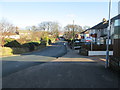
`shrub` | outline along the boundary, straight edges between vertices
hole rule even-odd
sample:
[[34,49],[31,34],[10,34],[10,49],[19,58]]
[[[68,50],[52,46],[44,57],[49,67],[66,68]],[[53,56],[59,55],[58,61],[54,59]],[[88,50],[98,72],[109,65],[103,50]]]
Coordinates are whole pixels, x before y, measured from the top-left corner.
[[41,41],[40,45],[46,45],[46,41],[42,40]]
[[28,42],[36,46],[37,46],[41,45],[37,42]]
[[29,48],[30,52],[31,51],[35,50],[35,46],[39,46],[40,44],[36,42],[28,42],[30,43],[26,43],[21,46],[23,47],[25,47]]
[[27,48],[29,48],[30,51],[33,51],[34,50],[34,46],[28,43],[24,43],[26,44],[22,44],[22,47]]
[[12,47],[13,52],[11,53],[15,54],[19,54],[29,52],[29,48],[25,47],[18,48],[14,47]]
[[4,40],[4,44],[6,44],[10,42],[15,40],[16,39],[6,38]]
[[21,44],[15,40],[12,41],[7,43],[3,46],[10,47],[21,47]]

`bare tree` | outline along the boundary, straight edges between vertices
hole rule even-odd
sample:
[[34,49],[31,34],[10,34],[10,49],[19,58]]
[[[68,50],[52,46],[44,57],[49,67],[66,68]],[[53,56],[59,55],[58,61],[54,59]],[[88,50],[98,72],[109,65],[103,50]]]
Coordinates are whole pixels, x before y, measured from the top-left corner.
[[38,30],[37,26],[33,26],[32,25],[31,30],[36,31]]
[[[73,32],[75,36],[76,33],[77,34],[78,34],[83,31],[82,27],[78,25],[68,25],[64,27],[64,34],[66,39],[72,39],[73,37]],[[74,28],[74,32],[73,30]]]
[[55,22],[53,22],[51,28],[51,33],[56,39],[59,35],[60,31],[61,27],[60,27],[59,23]]
[[26,26],[25,29],[31,31],[31,26]]
[[91,27],[89,26],[85,26],[87,25],[83,26],[83,30],[89,29]]
[[17,29],[18,28],[14,26],[6,20],[4,19],[3,18],[0,22],[0,29],[1,37],[0,35],[1,42],[1,46],[4,46],[4,39],[7,35],[8,37],[10,33],[18,33]]
[[52,27],[53,22],[49,21],[43,21],[45,22],[41,22],[38,26],[40,27],[38,27],[39,29],[38,30],[46,31],[50,31],[51,29],[51,25]]
[[54,36],[54,37],[58,37],[59,33],[60,27],[59,23],[55,22],[47,21],[45,22],[43,22],[38,25],[39,27],[38,26],[39,29],[37,30],[45,31]]

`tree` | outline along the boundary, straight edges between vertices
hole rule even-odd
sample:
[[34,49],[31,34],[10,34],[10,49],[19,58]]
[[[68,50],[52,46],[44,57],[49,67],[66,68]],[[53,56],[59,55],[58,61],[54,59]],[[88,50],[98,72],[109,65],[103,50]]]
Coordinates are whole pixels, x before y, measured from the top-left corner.
[[31,26],[26,26],[25,29],[31,31]]
[[48,32],[47,33],[52,35],[52,36],[56,38],[57,36],[58,38],[59,34],[60,27],[59,23],[55,22],[48,21],[44,22],[43,22],[38,25],[39,27],[38,26],[39,29],[37,30],[40,30],[44,32]]
[[36,31],[39,29],[35,26],[33,26],[32,25],[31,30]]
[[10,35],[10,33],[18,33],[17,29],[18,28],[12,25],[14,24],[9,23],[7,20],[3,19],[0,21],[0,29],[1,37],[0,35],[1,42],[1,46],[4,46],[4,41],[5,37]]
[[85,26],[87,25],[83,26],[83,30],[89,29],[91,27],[89,26]]
[[50,31],[52,35],[56,38],[59,36],[61,26],[60,28],[60,26],[57,22],[53,22],[51,27],[51,31]]
[[[78,34],[83,31],[82,27],[78,25],[70,25],[70,24],[64,27],[64,34],[66,39],[72,39],[75,34]],[[74,30],[74,31],[73,32],[73,30]]]
[[45,22],[40,22],[42,23],[38,24],[39,28],[38,26],[39,30],[46,31],[50,31],[51,27],[53,22],[49,21],[43,21]]

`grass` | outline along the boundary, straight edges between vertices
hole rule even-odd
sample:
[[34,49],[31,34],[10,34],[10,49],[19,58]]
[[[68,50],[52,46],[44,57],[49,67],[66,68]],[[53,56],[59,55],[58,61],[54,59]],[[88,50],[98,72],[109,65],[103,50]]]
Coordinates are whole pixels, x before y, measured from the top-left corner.
[[0,57],[3,56],[10,56],[14,54],[12,53],[13,51],[11,48],[7,47],[0,47]]

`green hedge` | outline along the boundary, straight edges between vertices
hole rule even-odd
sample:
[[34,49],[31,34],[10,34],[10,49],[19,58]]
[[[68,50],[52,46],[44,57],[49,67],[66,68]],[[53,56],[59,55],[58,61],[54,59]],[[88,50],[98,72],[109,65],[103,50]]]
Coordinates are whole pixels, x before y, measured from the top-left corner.
[[15,54],[20,54],[24,53],[29,52],[29,48],[25,47],[21,47],[17,48],[15,47],[10,48],[12,49],[12,53]]
[[23,44],[22,43],[22,47],[26,47],[29,48],[30,52],[31,51],[35,50],[37,46],[40,46],[40,44],[36,42],[31,42]]
[[[0,56],[10,56],[14,54],[20,54],[30,52],[30,51],[29,47],[0,47]],[[34,50],[39,50],[47,46],[45,45],[38,45],[40,46],[36,46],[35,45]]]
[[10,42],[9,42],[4,45],[6,47],[21,47],[21,44],[15,40],[14,40]]
[[6,38],[4,40],[5,44],[9,43],[10,42],[15,40],[16,39]]
[[36,42],[32,42],[26,43],[21,45],[20,43],[15,40],[8,40],[4,46],[6,47],[1,47],[1,51],[0,52],[2,55],[0,56],[7,56],[15,54],[19,54],[28,52],[43,48],[46,46],[46,42],[44,41],[40,43]]

